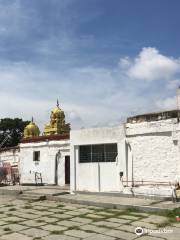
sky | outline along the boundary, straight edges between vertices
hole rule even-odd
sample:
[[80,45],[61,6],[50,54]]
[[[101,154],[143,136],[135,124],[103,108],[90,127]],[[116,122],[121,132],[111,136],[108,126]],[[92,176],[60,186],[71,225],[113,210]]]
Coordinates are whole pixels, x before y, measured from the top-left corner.
[[174,0],[90,0],[0,0],[0,118],[11,117],[19,117],[29,121],[32,116],[43,131],[43,125],[49,121],[50,112],[56,105],[56,99],[59,99],[60,106],[65,112],[67,121],[71,123],[72,129],[86,127],[117,126],[125,121],[127,117],[142,113],[167,110],[176,108],[176,92],[180,82],[180,33],[179,29],[180,21],[180,0]]

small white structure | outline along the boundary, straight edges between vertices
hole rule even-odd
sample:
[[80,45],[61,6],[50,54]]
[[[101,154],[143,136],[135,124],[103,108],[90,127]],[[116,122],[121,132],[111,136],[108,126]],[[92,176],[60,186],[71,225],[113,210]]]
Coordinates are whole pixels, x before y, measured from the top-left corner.
[[68,138],[64,138],[60,136],[52,137],[45,136],[41,136],[31,140],[24,140],[20,145],[20,166],[21,180],[21,184],[31,184],[40,183],[40,179],[36,179],[41,176],[43,184],[53,184],[63,186],[70,183],[70,142]]
[[152,113],[131,117],[127,119],[127,123],[119,127],[109,128],[81,129],[81,130],[71,131],[70,137],[71,149],[71,191],[112,192],[116,192],[127,193],[137,195],[144,195],[172,196],[172,191],[176,183],[180,181],[180,133],[179,110],[173,110],[164,112]]
[[18,145],[17,147],[8,147],[0,149],[0,164],[3,165],[18,166],[19,162],[19,153],[20,149]]
[[120,179],[120,173],[124,173],[126,175],[125,143],[125,136],[124,125],[114,128],[103,128],[87,129],[77,130],[71,131],[70,135],[71,149],[71,191],[91,191],[95,192],[106,191],[118,191],[122,190],[122,185]]

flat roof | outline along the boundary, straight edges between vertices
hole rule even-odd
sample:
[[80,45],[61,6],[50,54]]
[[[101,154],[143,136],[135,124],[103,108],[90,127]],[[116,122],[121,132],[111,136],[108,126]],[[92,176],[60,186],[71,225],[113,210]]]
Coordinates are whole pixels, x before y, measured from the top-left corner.
[[37,142],[52,141],[68,140],[70,139],[70,135],[69,134],[65,134],[63,135],[46,135],[30,138],[23,138],[21,141],[21,143],[28,143]]
[[130,117],[127,118],[127,123],[143,122],[148,121],[146,122],[155,121],[164,120],[174,118],[178,118],[180,113],[180,110],[176,109],[172,109],[174,110],[171,110],[155,112],[148,113],[137,115]]

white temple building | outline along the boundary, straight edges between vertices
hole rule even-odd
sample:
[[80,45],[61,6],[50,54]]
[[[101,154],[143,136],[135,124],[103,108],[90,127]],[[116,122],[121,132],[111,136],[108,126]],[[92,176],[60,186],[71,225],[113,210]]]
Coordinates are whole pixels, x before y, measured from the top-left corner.
[[[79,191],[94,192],[115,192],[124,194],[171,197],[173,190],[180,181],[180,107],[174,110],[151,113],[129,117],[126,122],[117,127],[107,128],[98,128],[74,130],[70,130],[70,125],[65,123],[65,116],[63,110],[59,108],[59,103],[56,108],[52,110],[50,118],[50,123],[45,125],[44,132],[40,137],[40,132],[33,120],[24,130],[24,137],[20,143],[18,152],[20,179],[21,184],[34,184],[38,183],[49,184],[55,184],[61,186],[70,184],[71,193],[75,193]],[[180,99],[180,89],[178,89],[178,99]],[[4,153],[0,151],[0,157],[2,158]]]

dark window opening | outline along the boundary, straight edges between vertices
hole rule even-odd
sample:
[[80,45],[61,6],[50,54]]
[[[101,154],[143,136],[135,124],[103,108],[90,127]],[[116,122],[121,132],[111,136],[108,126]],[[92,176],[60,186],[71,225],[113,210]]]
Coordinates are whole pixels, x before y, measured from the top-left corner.
[[40,151],[34,151],[33,154],[33,161],[40,161]]
[[95,162],[114,162],[116,161],[117,153],[117,144],[115,143],[111,143],[113,144],[103,144],[89,145],[85,145],[79,146],[79,161],[80,163]]

